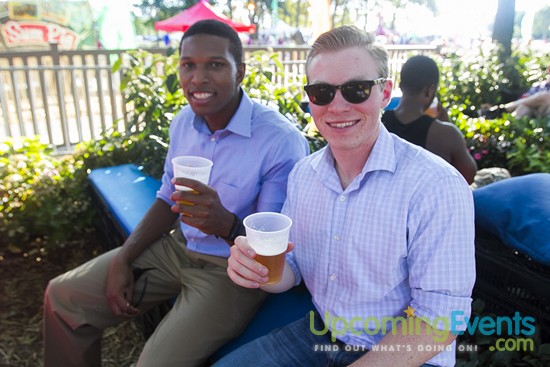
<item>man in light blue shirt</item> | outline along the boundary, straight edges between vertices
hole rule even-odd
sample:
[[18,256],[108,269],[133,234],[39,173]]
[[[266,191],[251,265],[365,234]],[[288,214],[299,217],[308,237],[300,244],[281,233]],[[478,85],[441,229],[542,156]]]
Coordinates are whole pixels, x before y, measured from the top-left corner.
[[[180,47],[179,77],[181,86],[189,104],[180,111],[170,125],[170,145],[164,166],[162,185],[157,194],[157,199],[135,230],[122,246],[52,280],[45,293],[44,314],[44,366],[100,366],[101,335],[104,329],[135,316],[166,300],[176,298],[172,308],[147,341],[138,361],[138,366],[201,366],[211,354],[242,331],[266,296],[266,292],[239,287],[232,283],[226,272],[229,249],[238,235],[244,234],[242,220],[246,215],[259,211],[280,211],[285,199],[288,175],[294,164],[309,153],[308,143],[297,127],[276,111],[250,99],[240,87],[245,72],[240,39],[232,28],[220,22],[209,20],[196,23],[184,33]],[[182,155],[202,156],[213,161],[209,185],[183,178],[174,178],[171,158]],[[189,187],[193,191],[175,191],[175,184]],[[179,228],[168,234],[179,217]],[[191,204],[176,204],[183,201]]]
[[290,174],[286,201],[282,211],[294,221],[282,282],[265,286],[267,269],[253,259],[255,255],[244,237],[239,237],[231,250],[228,273],[235,283],[248,288],[260,288],[269,292],[282,292],[304,281],[311,294],[316,309],[306,317],[248,344],[224,358],[215,366],[418,366],[422,365],[455,366],[455,330],[464,329],[464,318],[470,315],[471,293],[475,279],[474,244],[474,214],[471,190],[460,173],[441,158],[388,132],[380,122],[380,111],[390,102],[392,85],[388,78],[387,54],[384,49],[373,44],[373,36],[348,26],[334,29],[320,36],[313,45],[306,64],[308,84],[305,88],[310,100],[312,114],[319,131],[329,145],[299,162]]
[[[197,195],[183,192],[174,193],[172,158],[184,155],[196,155],[210,159],[214,162],[210,177],[209,186],[216,189],[222,206],[218,212],[225,210],[235,214],[240,220],[252,213],[260,211],[280,211],[284,200],[288,174],[298,159],[305,156],[308,151],[307,142],[287,119],[272,109],[252,100],[243,92],[239,107],[225,128],[211,132],[204,118],[193,112],[192,108],[184,108],[174,119],[170,127],[171,144],[165,161],[162,185],[156,197],[168,203],[173,203],[172,199],[194,202],[198,200]],[[193,216],[182,216],[181,228],[187,240],[187,250],[223,257],[229,257],[229,247],[225,240],[215,237],[228,233],[229,227],[225,232],[215,227],[207,227],[194,218],[198,216],[196,207],[180,205],[177,210]],[[200,191],[209,189],[195,182],[194,190]],[[228,222],[231,226],[232,218],[230,214]]]

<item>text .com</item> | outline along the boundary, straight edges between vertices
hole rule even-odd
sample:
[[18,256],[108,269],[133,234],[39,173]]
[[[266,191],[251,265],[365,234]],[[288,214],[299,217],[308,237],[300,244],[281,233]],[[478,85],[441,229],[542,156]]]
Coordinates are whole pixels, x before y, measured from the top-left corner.
[[[431,335],[434,342],[440,343],[448,339],[450,334],[459,335],[466,333],[473,335],[477,333],[486,336],[504,336],[497,339],[494,345],[489,348],[490,351],[534,351],[534,340],[530,338],[536,330],[534,317],[528,316],[523,316],[517,311],[512,317],[506,316],[491,317],[487,316],[466,318],[463,311],[452,311],[449,317],[436,317],[432,321],[414,315],[414,309],[410,307],[405,311],[407,317],[353,317],[348,319],[331,315],[327,310],[324,315],[324,328],[318,331],[315,327],[313,310],[310,314],[310,331],[316,335],[323,335],[330,332],[333,343],[339,336],[350,334],[357,336],[366,335],[385,335],[389,333],[407,335]],[[404,350],[411,349],[406,346],[402,346]]]

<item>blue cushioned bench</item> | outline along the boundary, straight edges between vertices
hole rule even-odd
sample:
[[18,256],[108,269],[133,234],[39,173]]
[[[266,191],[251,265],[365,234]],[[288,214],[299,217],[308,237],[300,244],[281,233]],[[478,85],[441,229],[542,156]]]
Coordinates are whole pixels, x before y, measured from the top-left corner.
[[[98,226],[110,248],[118,247],[127,238],[153,203],[155,199],[156,192],[160,186],[160,181],[144,174],[141,168],[131,163],[119,166],[93,169],[88,178],[92,191],[93,202],[98,210],[100,219]],[[313,307],[310,296],[305,287],[297,287],[284,293],[270,295],[261,307],[253,320],[239,337],[225,345],[212,356],[212,360],[216,360],[241,345],[286,324],[306,315]]]
[[94,169],[89,175],[88,179],[94,194],[94,201],[101,212],[103,219],[110,221],[113,228],[109,230],[111,234],[115,230],[117,241],[116,246],[121,245],[124,240],[134,229],[155,200],[156,192],[160,187],[161,183],[160,181],[144,174],[140,168],[132,164],[125,164],[120,166]]

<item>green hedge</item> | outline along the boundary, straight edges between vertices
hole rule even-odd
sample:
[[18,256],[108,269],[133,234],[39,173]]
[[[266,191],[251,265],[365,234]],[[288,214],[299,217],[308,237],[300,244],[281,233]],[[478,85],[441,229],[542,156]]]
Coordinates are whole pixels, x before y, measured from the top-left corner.
[[63,157],[54,157],[52,148],[39,142],[38,138],[10,139],[0,142],[0,222],[0,257],[7,252],[35,251],[43,251],[44,246],[55,245],[62,246],[77,236],[81,236],[90,226],[93,213],[85,183],[86,172],[81,169],[82,163],[71,156]]
[[454,53],[443,55],[437,58],[441,71],[441,76],[438,97],[444,107],[449,110],[451,119],[463,132],[468,146],[480,169],[495,166],[507,168],[514,175],[519,175],[536,172],[550,172],[549,140],[550,128],[549,117],[534,119],[525,118],[519,119],[507,114],[495,119],[486,119],[478,116],[478,111],[485,105],[496,105],[517,99],[534,83],[546,79],[546,69],[550,62],[550,56],[544,53],[523,52],[515,51],[511,57],[502,62],[499,57],[499,50],[495,47],[480,49],[475,52]]
[[503,167],[508,169],[513,176],[539,172],[550,172],[550,121],[549,117],[534,119],[524,118],[520,119],[512,117],[509,113],[497,119],[471,118],[463,114],[458,114],[455,121],[457,125],[463,132],[471,153],[476,161],[479,169],[491,167]]

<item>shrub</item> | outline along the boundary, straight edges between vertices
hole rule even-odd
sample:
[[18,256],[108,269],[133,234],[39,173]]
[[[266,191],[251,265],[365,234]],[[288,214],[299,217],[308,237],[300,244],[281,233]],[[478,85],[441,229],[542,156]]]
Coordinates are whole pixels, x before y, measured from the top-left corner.
[[477,52],[455,52],[444,55],[439,59],[441,77],[438,97],[444,107],[456,112],[461,112],[471,117],[477,117],[479,110],[483,104],[496,105],[514,100],[521,96],[536,81],[544,80],[546,75],[546,66],[550,60],[546,54],[536,54],[515,51],[511,57],[502,62],[499,56],[498,48],[493,47],[478,48]]
[[0,145],[0,219],[0,253],[27,251],[33,249],[27,245],[37,240],[39,246],[63,245],[68,240],[91,224],[92,213],[86,187],[81,183],[84,179],[78,163],[70,156],[59,158],[52,156],[52,148],[39,142],[38,138],[25,138],[21,139],[8,139]]
[[550,117],[531,119],[527,118],[517,119],[510,123],[510,133],[513,143],[507,153],[508,165],[508,169],[514,174],[523,174],[541,172],[550,172]]
[[531,119],[526,117],[519,119],[507,114],[497,119],[471,118],[463,114],[458,114],[455,123],[462,131],[466,139],[467,146],[478,165],[478,169],[493,167],[503,167],[508,169],[513,176],[539,172],[550,172],[550,120],[546,118]]
[[326,145],[325,140],[318,134],[310,114],[304,111],[301,106],[304,95],[302,91],[306,81],[305,75],[297,77],[286,86],[280,84],[283,79],[283,65],[280,60],[278,54],[270,51],[267,52],[259,50],[252,53],[247,61],[247,74],[244,79],[242,85],[252,99],[254,98],[266,104],[271,105],[277,109],[290,120],[297,124],[299,128],[303,131],[310,144],[312,153]]
[[487,120],[483,118],[471,118],[464,114],[458,114],[455,122],[464,134],[468,148],[470,152],[476,161],[479,169],[491,167],[508,167],[507,153],[510,148],[510,144],[506,129],[507,125],[507,121],[501,119],[493,120]]
[[536,55],[530,52],[514,51],[512,57],[503,62],[499,58],[499,51],[495,46],[464,54],[452,53],[439,60],[441,71],[439,98],[443,106],[449,110],[451,119],[463,132],[468,146],[480,169],[494,166],[507,168],[514,175],[538,172],[550,172],[547,137],[549,133],[548,119],[519,119],[507,114],[495,119],[487,119],[478,116],[478,112],[484,104],[495,105],[516,99],[534,83],[546,79],[546,68],[550,63],[550,57],[544,53]]

